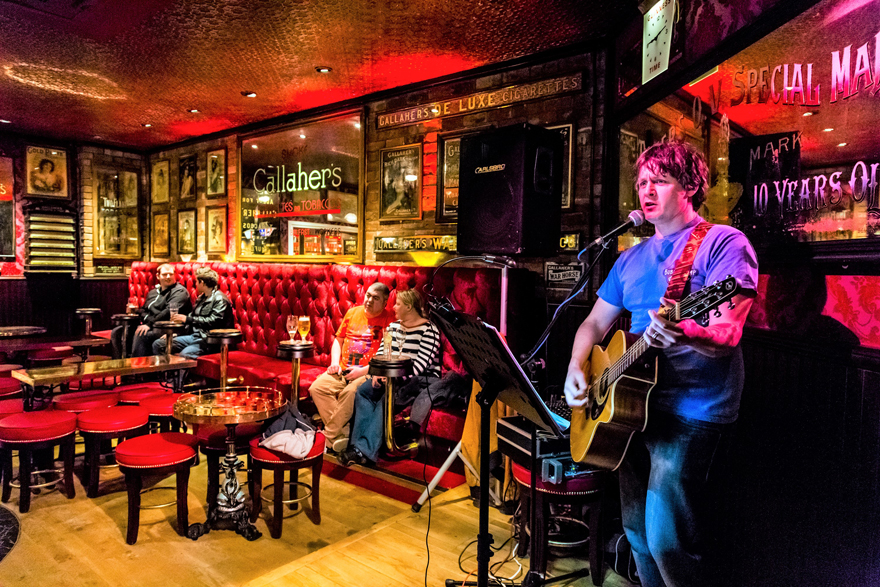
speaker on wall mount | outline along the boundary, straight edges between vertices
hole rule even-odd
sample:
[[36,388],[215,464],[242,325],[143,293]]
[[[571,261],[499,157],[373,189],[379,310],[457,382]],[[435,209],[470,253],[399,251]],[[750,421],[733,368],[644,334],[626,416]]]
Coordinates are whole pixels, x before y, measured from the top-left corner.
[[559,245],[562,178],[563,140],[558,132],[527,124],[518,124],[487,131],[461,140],[458,221],[458,251],[463,254],[484,254],[546,256],[556,254]]

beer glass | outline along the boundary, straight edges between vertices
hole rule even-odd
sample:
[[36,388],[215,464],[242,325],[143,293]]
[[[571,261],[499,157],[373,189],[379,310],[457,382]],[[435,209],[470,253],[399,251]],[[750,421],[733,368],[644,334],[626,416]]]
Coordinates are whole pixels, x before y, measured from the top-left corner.
[[168,305],[169,310],[170,314],[170,319],[173,320],[178,313],[179,307],[178,303],[176,302],[170,302]]
[[291,342],[292,340],[293,342],[297,331],[298,316],[290,315],[287,319],[287,330],[289,334]]
[[298,318],[298,331],[300,335],[302,342],[305,343],[310,330],[310,319],[308,315],[303,315]]

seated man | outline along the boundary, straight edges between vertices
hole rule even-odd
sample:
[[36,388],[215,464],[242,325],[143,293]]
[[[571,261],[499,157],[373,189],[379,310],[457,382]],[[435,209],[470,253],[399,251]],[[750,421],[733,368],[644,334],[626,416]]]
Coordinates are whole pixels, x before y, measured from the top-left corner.
[[[190,315],[178,314],[172,319],[176,322],[183,322],[192,329],[192,334],[174,337],[172,344],[172,353],[179,354],[185,358],[194,359],[204,354],[220,350],[208,344],[207,339],[208,332],[215,329],[226,329],[235,327],[232,307],[228,299],[217,287],[219,277],[216,271],[203,266],[196,271],[196,289],[199,294],[195,307]],[[164,337],[153,342],[153,352],[158,355],[165,354],[166,341]]]
[[137,312],[141,317],[141,324],[135,329],[130,327],[127,340],[123,341],[124,326],[120,325],[111,330],[111,342],[113,358],[122,358],[123,348],[132,350],[128,356],[135,357],[151,356],[153,342],[163,335],[153,332],[152,327],[154,323],[158,321],[169,320],[170,316],[169,306],[176,304],[180,313],[187,314],[191,312],[192,306],[189,294],[185,287],[176,282],[175,268],[167,263],[159,266],[157,270],[158,284],[147,293],[144,304]]
[[385,329],[394,319],[394,314],[385,307],[391,291],[383,283],[375,282],[366,292],[363,305],[351,308],[344,317],[331,347],[331,363],[326,372],[318,377],[311,385],[309,391],[323,421],[326,449],[338,452],[346,448],[348,443],[348,433],[344,430],[352,416],[356,390],[366,379],[368,364],[380,345]]

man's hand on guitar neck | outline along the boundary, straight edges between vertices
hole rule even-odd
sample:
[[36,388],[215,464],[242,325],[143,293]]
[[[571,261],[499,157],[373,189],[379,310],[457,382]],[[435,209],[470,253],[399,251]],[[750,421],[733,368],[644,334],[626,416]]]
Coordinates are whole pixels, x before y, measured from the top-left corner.
[[[711,357],[723,356],[730,353],[739,343],[752,301],[750,297],[738,293],[732,300],[735,307],[731,308],[725,303],[718,308],[719,316],[712,310],[709,314],[709,325],[705,327],[690,319],[675,323],[667,320],[654,311],[649,311],[651,322],[645,331],[644,338],[650,346],[657,348],[668,348],[674,345],[685,344],[701,354]],[[663,297],[661,301],[666,308],[673,304]]]

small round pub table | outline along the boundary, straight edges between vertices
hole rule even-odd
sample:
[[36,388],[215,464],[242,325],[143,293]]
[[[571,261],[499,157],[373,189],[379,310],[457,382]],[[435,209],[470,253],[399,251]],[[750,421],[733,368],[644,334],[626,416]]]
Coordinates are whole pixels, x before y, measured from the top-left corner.
[[236,345],[242,340],[243,336],[238,329],[215,329],[208,332],[207,341],[209,345],[221,345],[220,372],[220,390],[225,391],[227,384],[228,352],[228,348],[231,343]]
[[140,314],[126,314],[115,314],[110,317],[113,324],[123,324],[123,338],[122,354],[121,358],[128,358],[128,346],[129,334],[131,326],[139,324],[141,320]]
[[165,354],[166,358],[170,358],[172,351],[172,347],[173,337],[180,334],[185,331],[186,327],[185,323],[172,321],[168,320],[169,321],[160,321],[154,322],[152,329],[157,332],[163,334],[166,338],[166,349]]
[[0,326],[0,338],[18,338],[45,334],[47,328],[38,326]]
[[394,379],[412,375],[412,359],[408,355],[397,354],[395,355],[376,355],[369,362],[369,374],[386,378],[385,430],[385,438],[387,449],[394,455],[402,455],[415,450],[419,447],[416,441],[402,446],[398,445],[393,435],[394,409]]
[[236,428],[238,424],[263,421],[279,414],[286,408],[287,402],[279,391],[270,388],[230,386],[223,389],[209,389],[197,394],[183,394],[174,406],[174,417],[190,424],[222,424],[226,426],[226,454],[220,468],[226,478],[214,504],[209,504],[209,516],[204,524],[194,523],[188,528],[187,535],[194,540],[214,529],[231,528],[249,540],[258,539],[262,535],[250,521],[250,514],[245,495],[235,473],[245,465],[236,454]]
[[87,337],[91,335],[92,323],[92,316],[101,315],[103,311],[99,308],[80,308],[75,311],[77,316],[85,321],[84,333]]
[[301,341],[283,341],[278,343],[276,353],[278,358],[291,360],[291,395],[290,400],[294,406],[298,405],[299,386],[301,359],[306,358],[310,358],[314,356],[314,344],[311,340],[304,343]]

